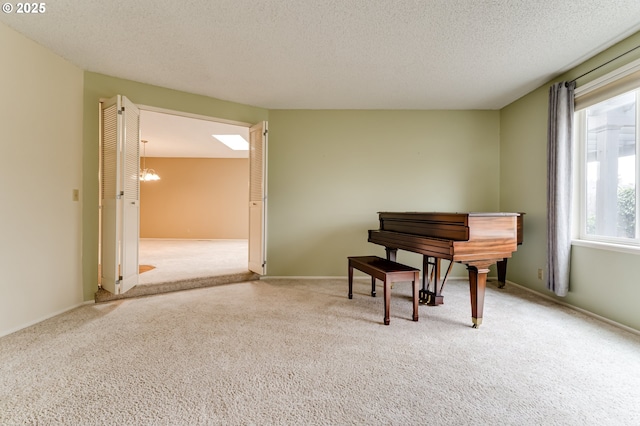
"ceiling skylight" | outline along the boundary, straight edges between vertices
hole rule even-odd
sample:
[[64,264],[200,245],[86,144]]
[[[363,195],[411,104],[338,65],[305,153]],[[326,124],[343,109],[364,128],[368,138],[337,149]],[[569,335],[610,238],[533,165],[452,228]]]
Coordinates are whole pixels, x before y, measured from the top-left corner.
[[226,135],[211,135],[215,138],[233,150],[240,151],[245,151],[249,150],[249,143],[240,135],[234,134]]

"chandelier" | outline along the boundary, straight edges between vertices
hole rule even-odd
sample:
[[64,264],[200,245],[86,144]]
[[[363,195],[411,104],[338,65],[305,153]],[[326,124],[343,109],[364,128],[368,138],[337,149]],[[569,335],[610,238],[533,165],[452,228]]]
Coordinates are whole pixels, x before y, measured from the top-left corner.
[[149,142],[146,140],[140,140],[143,144],[143,165],[140,171],[140,181],[155,181],[160,180],[159,174],[156,174],[155,170],[146,168],[146,144]]

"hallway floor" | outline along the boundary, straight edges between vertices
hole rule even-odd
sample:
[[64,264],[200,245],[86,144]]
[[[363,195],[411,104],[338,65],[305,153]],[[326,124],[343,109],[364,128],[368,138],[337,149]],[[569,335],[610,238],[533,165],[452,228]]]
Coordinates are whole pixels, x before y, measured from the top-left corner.
[[139,249],[139,265],[153,265],[155,269],[139,274],[139,285],[151,285],[179,280],[242,273],[248,271],[248,240],[180,240],[158,239],[141,239]]
[[121,299],[137,297],[183,290],[255,280],[261,277],[248,270],[248,240],[183,240],[141,239],[139,249],[139,264],[153,266],[154,268],[140,274],[138,284],[124,294],[116,295],[110,293],[103,289],[99,289],[94,296],[97,303]]

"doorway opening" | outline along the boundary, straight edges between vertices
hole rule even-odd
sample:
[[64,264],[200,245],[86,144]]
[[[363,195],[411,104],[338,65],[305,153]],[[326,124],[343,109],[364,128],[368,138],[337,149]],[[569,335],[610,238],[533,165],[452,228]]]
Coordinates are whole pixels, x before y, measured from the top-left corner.
[[172,112],[150,110],[140,107],[140,138],[145,141],[145,167],[154,170],[161,178],[156,181],[140,181],[140,232],[139,261],[141,269],[138,285],[152,285],[248,272],[248,253],[249,215],[247,207],[249,196],[249,150],[231,150],[212,135],[239,135],[248,142],[249,126],[186,116]]
[[[105,252],[109,272],[115,271],[115,288],[112,279],[105,280],[105,270],[100,274],[102,282],[95,301],[103,301],[255,279],[265,273],[264,248],[266,149],[266,121],[255,125],[228,121],[133,104],[124,97],[118,96],[101,103],[101,189],[99,258],[103,261]],[[122,286],[124,271],[132,271],[131,262],[124,264],[125,260],[135,259],[134,286]],[[247,142],[245,147],[228,147],[222,143],[228,135],[235,135]],[[142,167],[153,170],[161,178],[149,181],[143,179]],[[132,163],[125,155],[133,150],[144,155]],[[108,223],[103,220],[105,208],[113,206]],[[124,234],[125,225],[135,233]],[[127,235],[135,235],[134,240],[122,238]],[[117,103],[117,121],[113,106]],[[126,213],[135,206],[137,212]]]

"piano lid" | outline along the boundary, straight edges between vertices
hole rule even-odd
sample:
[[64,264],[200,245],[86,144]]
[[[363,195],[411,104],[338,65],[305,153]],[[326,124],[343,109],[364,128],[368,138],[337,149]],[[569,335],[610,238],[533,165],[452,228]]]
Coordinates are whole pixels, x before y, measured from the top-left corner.
[[408,217],[427,217],[432,220],[436,220],[436,218],[441,217],[471,216],[519,216],[525,213],[518,212],[378,212],[379,215],[399,215]]
[[[507,229],[515,226],[514,217],[520,219],[520,213],[500,212],[483,212],[461,213],[433,212],[379,212],[380,230],[408,234],[419,235],[434,238],[441,238],[456,241],[465,241],[480,235],[491,234],[496,226],[500,228],[506,227]],[[505,221],[503,225],[497,225]]]

